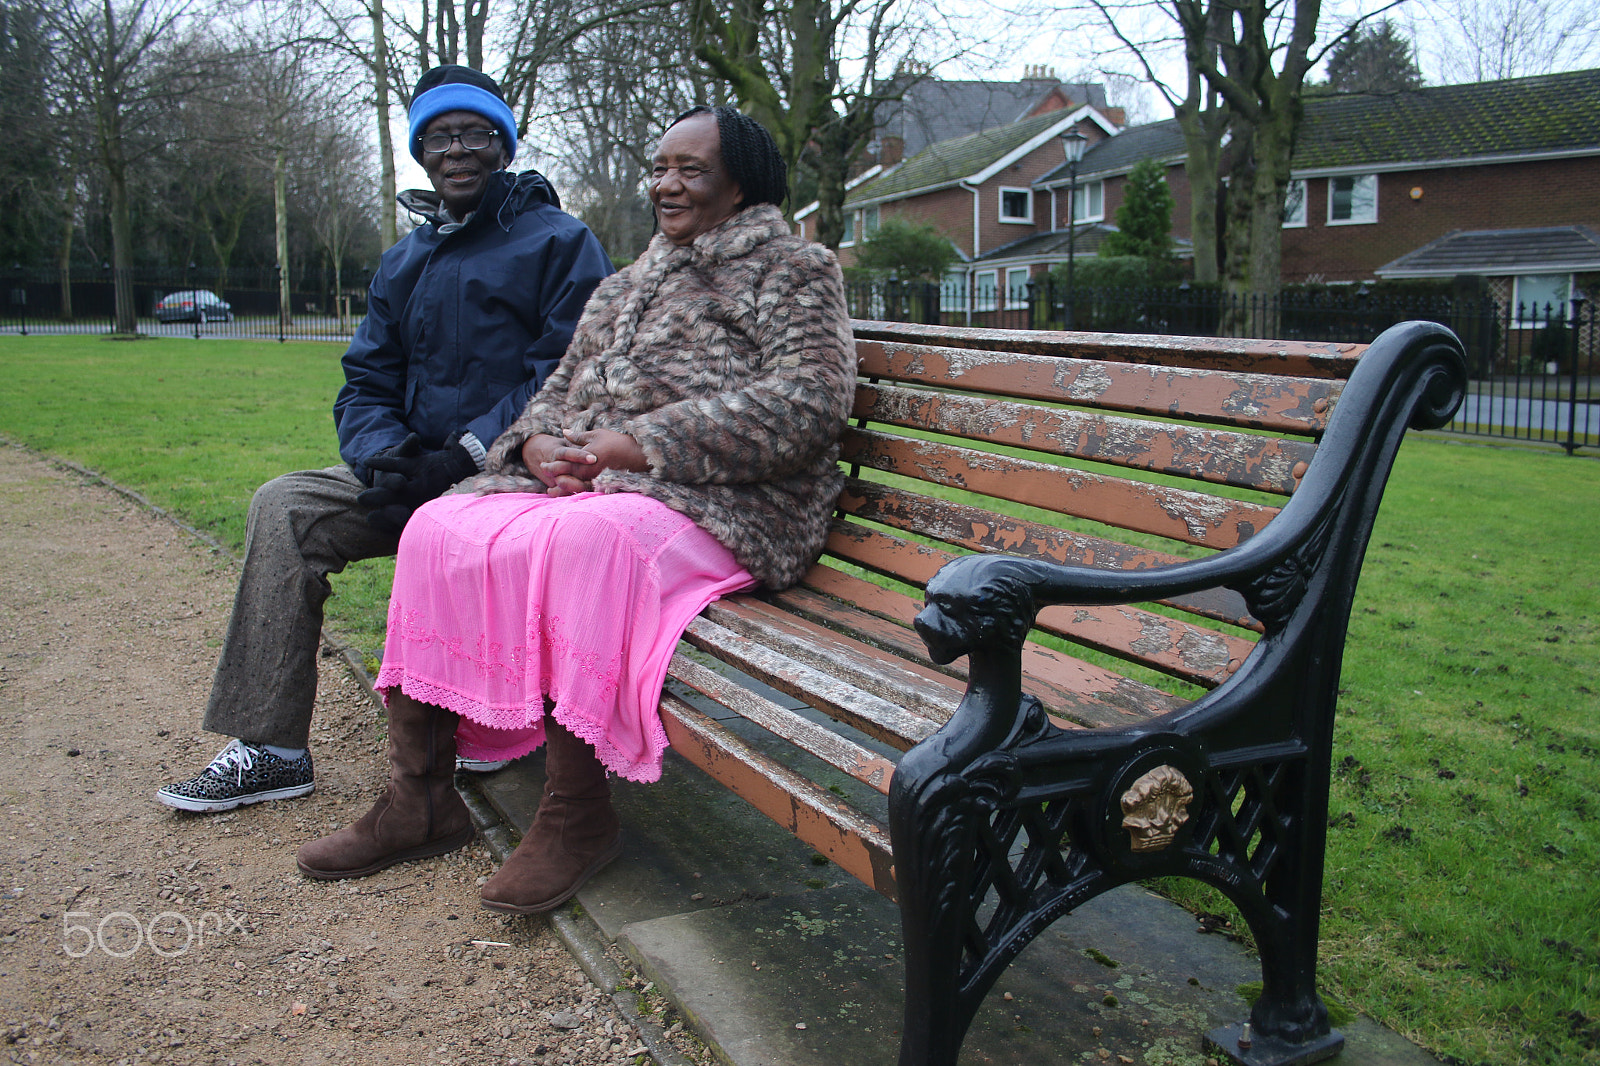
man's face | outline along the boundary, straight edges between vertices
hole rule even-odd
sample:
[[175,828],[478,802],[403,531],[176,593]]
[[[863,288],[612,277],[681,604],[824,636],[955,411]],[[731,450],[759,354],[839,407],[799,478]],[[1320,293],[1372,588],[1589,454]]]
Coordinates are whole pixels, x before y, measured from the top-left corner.
[[[464,147],[459,138],[452,139],[448,148],[441,152],[422,151],[423,167],[451,215],[459,219],[477,206],[485,191],[489,174],[504,168],[507,162],[501,136],[495,136],[487,148],[471,150]],[[427,124],[422,133],[423,138],[433,134],[461,135],[469,131],[496,130],[495,124],[475,112],[457,110],[440,114]]]

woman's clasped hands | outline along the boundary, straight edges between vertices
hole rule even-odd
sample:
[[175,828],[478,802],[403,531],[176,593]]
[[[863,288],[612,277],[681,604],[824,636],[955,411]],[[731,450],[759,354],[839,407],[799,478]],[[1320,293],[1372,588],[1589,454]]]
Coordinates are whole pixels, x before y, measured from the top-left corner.
[[605,429],[582,430],[569,428],[559,437],[547,434],[537,434],[526,441],[522,449],[523,461],[529,471],[547,486],[547,496],[566,496],[593,490],[592,481],[600,473],[609,469],[636,471],[647,469],[648,461],[639,443],[627,434]]

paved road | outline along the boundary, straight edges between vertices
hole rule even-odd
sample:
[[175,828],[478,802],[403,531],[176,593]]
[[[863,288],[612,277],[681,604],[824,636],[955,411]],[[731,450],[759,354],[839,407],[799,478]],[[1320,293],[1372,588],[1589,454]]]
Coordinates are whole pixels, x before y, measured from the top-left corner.
[[1523,430],[1550,438],[1564,438],[1568,428],[1569,418],[1574,418],[1575,431],[1579,436],[1600,434],[1600,402],[1583,402],[1581,396],[1574,412],[1571,404],[1565,401],[1540,399],[1524,396],[1488,394],[1472,394],[1467,396],[1451,428],[1473,425]]

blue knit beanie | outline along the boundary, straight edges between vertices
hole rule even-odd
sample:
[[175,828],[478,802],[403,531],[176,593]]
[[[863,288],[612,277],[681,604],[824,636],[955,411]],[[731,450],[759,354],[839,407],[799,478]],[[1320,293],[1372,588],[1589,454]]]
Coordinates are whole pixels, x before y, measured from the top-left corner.
[[515,157],[517,145],[514,117],[494,79],[470,67],[448,64],[432,68],[424,73],[416,84],[409,113],[409,143],[411,155],[422,164],[423,154],[419,139],[427,124],[441,114],[456,110],[463,110],[480,114],[498,129],[509,161]]

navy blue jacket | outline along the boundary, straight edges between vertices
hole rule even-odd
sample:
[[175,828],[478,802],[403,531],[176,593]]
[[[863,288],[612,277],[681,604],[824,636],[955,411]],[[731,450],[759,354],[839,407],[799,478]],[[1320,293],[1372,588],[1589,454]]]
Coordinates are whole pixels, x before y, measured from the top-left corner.
[[437,449],[450,435],[470,431],[487,447],[520,413],[563,356],[590,292],[612,269],[608,256],[588,228],[560,209],[558,197],[543,176],[531,171],[515,176],[503,171],[494,174],[479,207],[462,227],[442,235],[436,220],[421,225],[384,254],[369,290],[368,311],[342,361],[346,379],[333,406],[341,456],[364,481],[370,480],[363,461],[417,432],[425,449]]

